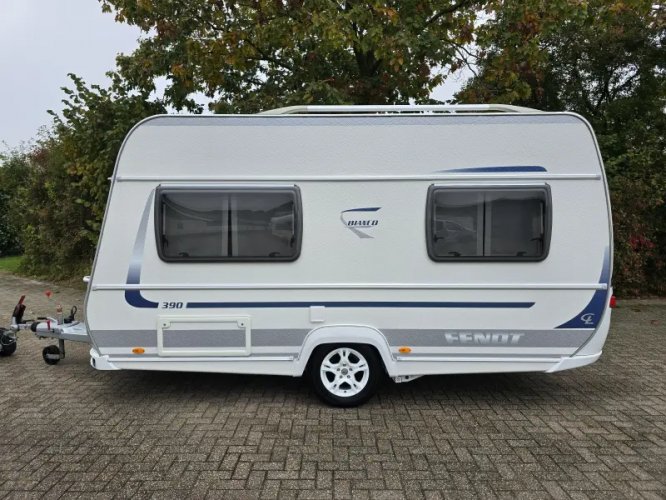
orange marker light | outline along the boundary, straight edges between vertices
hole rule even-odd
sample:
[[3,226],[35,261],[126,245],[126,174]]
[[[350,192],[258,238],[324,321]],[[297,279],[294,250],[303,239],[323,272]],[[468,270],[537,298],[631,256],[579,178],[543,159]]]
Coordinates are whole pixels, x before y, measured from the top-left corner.
[[141,347],[136,347],[132,349],[132,353],[137,354],[143,354],[145,353],[145,349]]
[[404,347],[400,347],[398,350],[400,353],[407,354],[411,352],[413,350],[409,347],[403,346]]

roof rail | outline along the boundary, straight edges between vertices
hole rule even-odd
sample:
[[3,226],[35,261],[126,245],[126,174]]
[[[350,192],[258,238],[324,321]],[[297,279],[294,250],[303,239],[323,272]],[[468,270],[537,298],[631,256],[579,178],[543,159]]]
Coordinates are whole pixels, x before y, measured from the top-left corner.
[[457,105],[440,104],[436,105],[300,105],[278,108],[261,112],[258,114],[268,115],[305,114],[358,113],[444,113],[477,112],[498,112],[521,113],[537,113],[542,111],[531,108],[501,104],[461,104]]

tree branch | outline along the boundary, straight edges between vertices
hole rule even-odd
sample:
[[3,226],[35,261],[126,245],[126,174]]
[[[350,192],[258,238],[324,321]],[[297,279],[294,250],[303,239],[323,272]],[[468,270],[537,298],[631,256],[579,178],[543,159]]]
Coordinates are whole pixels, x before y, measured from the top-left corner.
[[255,50],[261,57],[261,59],[266,61],[271,62],[289,71],[293,72],[293,66],[275,57],[271,56],[267,54],[255,44],[247,38],[242,39]]
[[436,21],[447,14],[453,13],[463,7],[465,7],[471,4],[473,0],[462,0],[457,3],[455,3],[448,8],[440,11],[434,14],[430,18],[426,20],[425,24],[429,25]]

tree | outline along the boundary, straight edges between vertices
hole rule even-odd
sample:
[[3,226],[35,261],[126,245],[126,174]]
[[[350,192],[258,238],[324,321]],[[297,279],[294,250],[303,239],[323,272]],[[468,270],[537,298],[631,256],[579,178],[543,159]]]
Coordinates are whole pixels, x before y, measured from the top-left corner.
[[520,2],[498,0],[488,4],[488,21],[478,31],[478,73],[456,98],[468,102],[497,102],[512,103],[548,110],[568,110],[578,112],[590,121],[597,134],[609,181],[613,206],[616,263],[614,280],[617,289],[626,295],[649,292],[661,294],[666,293],[666,221],[664,205],[666,198],[666,114],[666,54],[664,47],[666,28],[664,9],[648,0],[594,0],[575,2],[564,0],[545,1],[527,0]]
[[166,110],[162,102],[150,100],[149,91],[137,92],[131,91],[117,74],[112,73],[113,81],[112,85],[106,89],[97,85],[87,86],[84,81],[72,74],[69,75],[74,84],[74,89],[63,88],[67,97],[64,101],[65,107],[61,117],[51,112],[54,117],[54,132],[63,152],[64,167],[76,192],[75,201],[88,209],[89,215],[84,226],[85,234],[92,245],[96,245],[97,239],[105,209],[110,177],[121,145],[129,130],[138,122],[147,116],[164,113]]
[[94,85],[88,86],[78,77],[71,75],[75,89],[63,89],[67,96],[62,116],[54,115],[54,126],[31,147],[11,154],[0,170],[12,169],[7,175],[12,181],[10,193],[9,214],[14,225],[19,231],[25,254],[22,266],[28,273],[55,278],[66,278],[89,273],[108,194],[109,181],[119,149],[128,131],[144,117],[165,112],[160,102],[151,102],[147,93],[130,92],[115,74],[113,84],[107,89]]
[[42,136],[34,145],[16,154],[13,159],[14,169],[23,172],[20,181],[16,183],[11,210],[12,219],[18,223],[24,252],[23,269],[32,274],[54,277],[68,277],[85,266],[84,262],[88,262],[92,254],[89,242],[85,235],[85,220],[90,217],[85,207],[81,204],[76,203],[77,192],[65,167],[64,147],[55,135],[51,134]]
[[465,45],[471,40],[478,1],[472,0],[406,0],[383,2],[312,0],[248,0],[237,2],[218,0],[191,0],[187,2],[119,0],[100,0],[105,11],[115,11],[117,20],[138,26],[146,35],[135,52],[118,58],[119,72],[137,88],[153,90],[156,77],[166,77],[168,81],[164,100],[178,109],[199,110],[191,95],[201,91],[212,100],[211,109],[217,112],[254,112],[268,108],[305,103],[334,104],[384,104],[428,101],[431,90],[443,81],[445,71],[458,64]]
[[18,190],[22,183],[27,172],[22,161],[23,151],[17,150],[4,154],[0,154],[0,257],[8,255],[15,255],[20,253],[22,249],[21,238],[21,229],[16,210],[16,199]]

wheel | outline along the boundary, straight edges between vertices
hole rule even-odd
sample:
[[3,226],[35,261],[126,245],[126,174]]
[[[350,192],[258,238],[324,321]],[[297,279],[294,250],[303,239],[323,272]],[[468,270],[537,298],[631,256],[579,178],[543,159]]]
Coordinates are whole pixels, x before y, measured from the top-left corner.
[[16,350],[17,346],[17,339],[4,331],[0,331],[0,356],[9,356],[13,354]]
[[383,368],[382,363],[377,354],[371,347],[364,345],[325,345],[316,349],[312,356],[310,366],[310,376],[315,392],[325,402],[333,406],[348,407],[359,405],[371,398],[383,376]]
[[49,365],[53,365],[57,364],[60,360],[60,355],[61,355],[60,351],[58,347],[54,345],[51,345],[44,348],[42,352],[43,360],[44,358],[45,363]]

